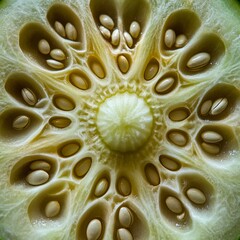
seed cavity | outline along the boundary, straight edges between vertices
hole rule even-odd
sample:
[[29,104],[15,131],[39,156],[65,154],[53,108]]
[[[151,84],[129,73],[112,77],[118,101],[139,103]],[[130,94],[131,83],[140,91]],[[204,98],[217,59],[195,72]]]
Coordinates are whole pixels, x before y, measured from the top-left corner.
[[123,35],[126,43],[129,48],[131,48],[133,45],[133,40],[131,36],[128,32],[124,32]]
[[184,131],[180,130],[170,130],[167,135],[169,141],[174,144],[180,147],[183,147],[187,145],[188,141],[188,136]]
[[161,155],[159,158],[160,161],[162,165],[166,168],[171,171],[175,171],[179,170],[181,166],[180,166],[179,162],[172,158],[172,157],[164,155]]
[[61,49],[53,49],[52,51],[51,49],[50,55],[53,59],[61,61],[66,59],[66,57],[64,53]]
[[47,182],[49,178],[49,174],[46,171],[42,170],[38,170],[34,171],[28,174],[26,178],[26,182],[29,184],[33,186],[38,186],[43,184]]
[[117,59],[118,66],[121,72],[123,73],[127,73],[129,69],[130,66],[129,63],[128,59],[123,55],[119,55]]
[[133,240],[133,237],[131,233],[128,229],[124,228],[121,228],[117,230],[117,239],[120,240]]
[[111,30],[114,28],[114,23],[111,17],[107,15],[103,14],[99,16],[99,20],[102,25],[103,26],[108,29]]
[[22,96],[24,101],[29,105],[32,106],[36,105],[36,104],[38,100],[36,96],[32,90],[28,88],[23,88],[21,91]]
[[77,88],[82,90],[86,90],[90,88],[91,86],[90,80],[88,78],[85,74],[81,73],[72,73],[71,75],[70,73],[69,79],[70,83]]
[[145,167],[145,172],[146,178],[149,183],[150,184],[154,186],[155,186],[159,185],[160,181],[160,177],[158,172],[155,166],[154,165],[149,163],[149,165],[148,163]]
[[51,169],[51,165],[47,162],[43,160],[37,160],[32,162],[31,162],[30,166],[29,166],[31,170],[38,170],[49,171]]
[[87,227],[86,232],[87,240],[98,240],[102,233],[102,227],[103,229],[102,222],[98,219],[94,219],[90,221]]
[[61,208],[61,207],[58,201],[52,201],[48,202],[45,208],[45,214],[47,218],[53,218],[59,215]]
[[223,137],[218,133],[214,131],[206,131],[202,133],[201,136],[204,141],[204,142],[209,143],[217,143],[223,140]]
[[83,178],[88,172],[90,168],[92,163],[92,159],[89,157],[88,157],[81,159],[74,167],[74,175],[78,178]]
[[77,40],[77,31],[73,24],[69,23],[67,23],[65,27],[65,30],[67,38],[73,41]]
[[71,120],[65,117],[52,117],[49,121],[49,123],[53,126],[57,128],[64,128],[68,127],[71,123]]
[[169,48],[173,48],[172,47],[174,44],[176,40],[176,36],[175,31],[171,30],[173,29],[169,29],[165,32],[164,41],[165,45]]
[[154,58],[152,58],[147,65],[145,69],[144,75],[144,79],[148,81],[149,80],[153,79],[155,77],[159,70],[159,65],[158,61]]
[[204,102],[201,107],[200,112],[203,116],[204,115],[208,114],[208,113],[210,110],[212,106],[212,101],[210,100],[208,100]]
[[90,68],[95,75],[99,78],[101,79],[105,78],[106,74],[103,66],[102,65],[96,58],[93,57],[89,59],[89,64]]
[[60,155],[62,155],[64,157],[69,157],[76,154],[80,149],[81,146],[80,145],[78,142],[70,142],[66,144],[61,147],[59,151]]
[[64,68],[64,64],[56,60],[52,59],[47,59],[46,62],[50,67],[56,69],[60,69]]
[[140,33],[140,29],[141,31],[140,25],[137,21],[133,21],[130,26],[129,31],[129,32],[133,38],[138,38],[138,37]]
[[50,46],[47,40],[45,39],[41,39],[38,43],[38,48],[39,52],[45,55],[49,54],[50,52]]
[[100,26],[99,29],[101,33],[105,39],[110,39],[111,35],[111,33],[108,29],[103,26]]
[[122,226],[127,228],[131,226],[133,222],[133,216],[130,209],[126,207],[121,207],[119,211],[119,221]]
[[73,101],[69,98],[61,95],[58,95],[54,97],[53,102],[55,106],[61,110],[66,111],[70,111],[74,109],[75,107],[75,105]]
[[107,191],[109,187],[109,183],[108,179],[104,178],[103,178],[99,180],[96,186],[94,194],[96,197],[100,197],[104,195]]
[[116,29],[112,32],[111,41],[112,45],[117,46],[119,45],[120,39],[120,31],[117,29]]
[[215,144],[212,144],[204,142],[201,144],[203,150],[207,153],[212,155],[216,155],[220,153],[220,148],[219,146]]
[[118,179],[117,184],[117,189],[119,193],[123,196],[127,196],[131,194],[131,184],[127,178],[123,177],[122,177]]
[[201,53],[196,54],[190,58],[188,62],[187,63],[187,67],[192,70],[198,70],[204,67],[209,64],[211,57],[209,53],[203,52],[199,52]]
[[181,34],[176,37],[175,46],[177,48],[181,48],[185,46],[187,44],[188,40],[186,36],[187,35]]
[[30,123],[30,119],[29,117],[24,115],[19,115],[21,116],[16,117],[13,122],[12,125],[12,127],[16,130],[22,130],[26,128],[27,128]]
[[228,101],[227,98],[220,98],[216,100],[215,100],[211,107],[210,114],[213,115],[217,115],[221,113],[226,109],[228,105]]
[[175,198],[177,197],[170,196],[168,197],[167,197],[166,201],[166,205],[170,211],[171,211],[176,214],[181,214],[183,212],[183,208],[182,204],[179,199]]
[[177,108],[173,110],[169,113],[169,118],[173,121],[182,121],[189,117],[190,113],[189,109],[184,107],[180,107],[178,108]]
[[206,197],[203,192],[196,188],[189,188],[186,192],[187,196],[189,199],[190,200],[194,203],[197,204],[204,204],[206,201]]
[[66,34],[64,26],[59,21],[55,21],[54,26],[55,31],[62,37],[65,38],[66,36]]

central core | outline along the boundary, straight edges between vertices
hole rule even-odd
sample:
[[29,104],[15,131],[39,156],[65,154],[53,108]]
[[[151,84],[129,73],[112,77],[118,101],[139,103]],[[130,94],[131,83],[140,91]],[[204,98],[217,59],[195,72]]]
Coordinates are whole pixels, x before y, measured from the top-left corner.
[[127,93],[121,93],[123,94],[118,94],[107,99],[100,105],[99,110],[97,116],[97,127],[100,134],[103,140],[108,147],[112,150],[124,153],[129,152],[135,151],[144,145],[148,139],[151,133],[153,124],[153,117],[149,107],[143,99],[139,97],[135,94]]

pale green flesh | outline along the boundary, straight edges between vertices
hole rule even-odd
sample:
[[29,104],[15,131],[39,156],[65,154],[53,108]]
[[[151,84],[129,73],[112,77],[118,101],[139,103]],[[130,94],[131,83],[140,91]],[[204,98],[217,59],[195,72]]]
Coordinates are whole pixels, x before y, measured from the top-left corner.
[[[61,38],[50,25],[46,14],[55,1],[18,0],[18,1],[0,2],[0,124],[0,240],[22,240],[31,239],[44,240],[87,239],[86,232],[87,225],[92,219],[101,218],[104,227],[99,239],[117,239],[117,231],[121,226],[118,217],[120,206],[128,206],[133,214],[133,223],[128,229],[135,240],[200,240],[204,239],[217,240],[236,240],[240,234],[240,156],[239,151],[240,137],[240,91],[240,23],[238,6],[235,1],[169,1],[165,0],[147,1],[107,1],[99,5],[97,0],[89,2],[83,0],[61,1],[76,13],[77,28],[80,34],[79,45]],[[135,94],[149,106],[153,119],[153,125],[149,138],[134,152],[129,151],[115,152],[103,141],[96,122],[99,107],[108,98],[125,92]],[[162,40],[167,27],[171,23],[167,16],[182,9],[187,9],[193,13],[193,20],[187,28],[196,31],[187,45],[182,49],[169,51]],[[68,57],[63,63],[68,66],[60,71],[49,67],[38,52],[34,55],[31,47],[37,42],[28,42],[27,34],[33,30],[38,29],[38,24],[43,25],[52,40],[53,48],[61,48]],[[99,30],[98,14],[109,14],[121,31],[127,31],[132,20],[139,21],[142,27],[140,37],[134,40],[133,47],[128,48],[121,37],[120,45],[116,47],[103,37]],[[50,178],[40,186],[31,186],[24,180],[29,171],[30,159],[47,159],[51,165]],[[212,53],[213,66],[208,66],[200,73],[186,69],[187,60],[195,50],[200,51],[203,44],[210,53],[216,45],[219,51]],[[223,148],[219,156],[206,154],[201,147],[201,133],[208,130],[220,132],[224,140]],[[211,115],[207,117],[200,114],[201,104],[212,96],[215,100],[223,95],[228,98],[228,106],[220,117]],[[28,83],[34,82],[32,86],[37,90],[43,101],[32,107],[26,104],[16,90],[21,82],[14,82],[17,78]],[[166,206],[165,198],[170,195],[177,197],[183,204],[185,211],[184,221],[179,222]],[[58,200],[62,206],[60,215],[55,218],[46,219],[40,206],[46,200]],[[208,201],[203,205],[197,205],[190,201],[186,194],[187,187],[196,187],[205,192]],[[17,115],[29,115],[31,120],[30,125],[25,133],[21,134],[21,130],[11,131],[11,122]],[[164,75],[178,78],[169,93],[157,94],[154,89],[159,79],[164,79]],[[77,72],[88,78],[89,90],[80,90],[69,81],[70,74]],[[65,117],[71,120],[71,124],[65,128],[56,128],[48,123],[51,117]],[[169,113],[179,107],[185,107],[187,118],[180,121],[174,121],[169,118]],[[186,146],[178,146],[172,142],[170,132],[177,133],[186,132]],[[154,77],[148,81],[144,78],[148,63],[159,62],[159,68]],[[169,170],[160,162],[159,156],[170,155],[174,160],[177,170]],[[131,67],[123,74],[117,64],[117,57],[122,54],[127,57]],[[86,161],[79,169],[87,168],[81,178],[76,176],[76,167],[79,159],[92,158],[91,165]],[[58,96],[66,96],[70,101],[67,106],[70,111],[62,111],[56,101]],[[64,146],[69,142],[81,147],[66,158]],[[119,186],[121,177],[126,178],[131,186],[130,193],[125,193]],[[92,69],[96,59],[103,68],[103,78]],[[110,186],[100,194],[105,185],[100,179],[106,179]],[[34,23],[33,28],[22,28],[29,23]],[[107,140],[111,142],[111,136],[107,136]]]

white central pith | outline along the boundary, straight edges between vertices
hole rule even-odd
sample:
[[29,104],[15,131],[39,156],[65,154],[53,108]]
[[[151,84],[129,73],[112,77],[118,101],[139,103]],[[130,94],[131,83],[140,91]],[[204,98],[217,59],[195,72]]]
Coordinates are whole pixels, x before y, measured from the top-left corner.
[[135,94],[127,93],[122,93],[111,97],[107,99],[100,105],[97,117],[97,124],[98,130],[103,140],[108,147],[112,150],[124,153],[127,152],[131,152],[135,151],[144,145],[149,137],[151,133],[153,124],[153,117],[149,107],[143,99],[139,97]]

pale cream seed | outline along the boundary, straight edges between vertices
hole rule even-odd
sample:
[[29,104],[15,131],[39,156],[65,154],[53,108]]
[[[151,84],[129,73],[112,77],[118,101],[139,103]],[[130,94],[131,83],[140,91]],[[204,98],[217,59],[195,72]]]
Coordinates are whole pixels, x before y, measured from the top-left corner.
[[122,226],[127,228],[131,226],[133,222],[133,216],[130,209],[126,207],[121,207],[119,211],[119,221],[121,225]]
[[16,117],[13,122],[12,125],[12,127],[16,130],[22,130],[26,128],[29,124],[30,122],[30,118],[28,116],[22,115],[17,117]]
[[155,88],[156,92],[161,94],[162,93],[169,92],[171,89],[175,81],[176,80],[172,77],[168,77],[168,78],[163,79],[157,82],[156,86]]
[[146,67],[145,69],[144,76],[145,80],[148,80],[146,81],[153,79],[155,77],[159,70],[159,63],[156,61],[150,61]]
[[99,29],[101,33],[105,39],[110,39],[111,35],[111,33],[108,29],[103,26],[100,26]]
[[71,142],[61,147],[60,152],[63,157],[69,157],[77,153],[80,149],[80,144],[77,142]]
[[137,21],[133,21],[130,26],[129,31],[129,32],[133,38],[138,38],[138,37],[140,33],[140,29],[141,31],[140,25]]
[[220,148],[219,146],[215,144],[211,144],[203,142],[201,145],[203,150],[208,153],[214,155],[216,155],[220,153]]
[[206,197],[203,192],[196,188],[191,188],[189,189],[188,189],[186,193],[188,197],[193,203],[198,204],[204,204],[206,201]]
[[174,160],[171,158],[165,156],[161,156],[160,159],[161,164],[166,168],[169,170],[173,171],[177,171],[180,167],[179,163]]
[[50,55],[53,59],[57,60],[62,61],[66,59],[66,55],[64,53],[61,49],[53,49],[52,51],[51,49]]
[[112,45],[116,46],[119,45],[120,39],[120,31],[117,29],[116,29],[112,32],[111,41]]
[[65,111],[70,111],[74,109],[75,107],[75,105],[71,99],[70,101],[70,99],[63,96],[57,96],[59,97],[55,97],[54,100],[54,105],[58,108]]
[[41,170],[36,170],[32,172],[27,175],[26,179],[27,183],[29,183],[31,185],[36,186],[41,185],[47,182],[49,178],[49,174],[45,171]]
[[31,170],[40,170],[49,171],[51,169],[51,165],[47,162],[43,160],[37,160],[32,162],[31,162],[30,166],[29,166]]
[[49,54],[50,50],[50,46],[47,40],[43,39],[41,39],[38,43],[38,48],[39,52],[45,55]]
[[71,120],[67,118],[63,117],[54,117],[50,119],[49,123],[55,127],[58,128],[64,128],[68,127],[71,123]]
[[63,25],[59,21],[55,21],[54,26],[55,31],[56,31],[60,36],[65,38],[66,37],[66,33]]
[[23,88],[21,91],[22,96],[24,100],[28,105],[33,106],[37,103],[38,100],[36,96],[32,90],[28,88]]
[[178,146],[183,147],[186,145],[188,140],[185,134],[182,132],[175,130],[176,131],[171,131],[168,135],[169,140],[174,144]]
[[131,233],[128,229],[122,228],[121,228],[117,230],[117,239],[120,240],[133,240],[133,237]]
[[106,28],[110,30],[112,30],[114,27],[114,23],[111,17],[107,15],[103,14],[99,16],[99,20],[102,25]]
[[48,65],[52,68],[56,69],[60,69],[64,68],[64,64],[60,62],[53,59],[47,59],[46,61]]
[[123,35],[125,40],[128,47],[131,48],[133,45],[133,40],[131,36],[128,32],[124,32]]
[[182,204],[179,199],[175,198],[177,197],[169,196],[166,200],[166,204],[169,210],[176,214],[179,214],[183,212],[183,208]]
[[101,221],[98,219],[94,219],[90,221],[87,227],[86,232],[87,240],[98,240],[102,233],[102,229],[103,227]]
[[223,140],[223,137],[218,133],[214,131],[206,131],[202,133],[201,136],[203,140],[207,143],[217,143]]
[[82,178],[86,175],[90,168],[92,163],[92,159],[89,157],[87,157],[81,160],[75,165],[74,169],[74,173],[76,177]]
[[61,208],[61,207],[58,201],[52,201],[48,202],[45,208],[45,214],[47,218],[52,218],[57,216],[58,215],[59,215]]
[[187,44],[188,40],[186,36],[187,35],[181,34],[176,37],[175,46],[177,48],[181,48],[185,46]]
[[91,69],[96,76],[101,79],[105,78],[105,72],[103,67],[100,62],[95,61],[91,63],[90,66]]
[[129,180],[124,177],[121,177],[118,181],[117,186],[118,190],[121,195],[126,196],[130,195],[131,191],[131,185],[129,181]]
[[145,167],[145,172],[146,178],[149,183],[150,184],[154,186],[155,186],[159,185],[160,181],[160,179],[159,174],[156,168],[153,164],[147,164]]
[[208,113],[210,110],[212,106],[212,101],[210,100],[208,100],[204,102],[201,107],[200,112],[203,116],[204,115],[208,114]]
[[[86,90],[90,88],[91,85],[89,79],[88,80],[85,76],[73,73],[72,73],[69,78],[70,81],[72,85],[73,85],[78,88],[82,90]],[[101,77],[102,76],[105,74],[101,73]]]
[[77,31],[73,24],[69,23],[67,23],[65,27],[65,30],[67,38],[73,41],[77,40]]
[[209,64],[211,57],[209,53],[203,52],[199,52],[201,53],[196,54],[190,58],[188,62],[187,63],[187,67],[192,70],[197,70],[204,67]]
[[173,48],[172,47],[174,44],[176,39],[176,35],[174,30],[170,29],[169,29],[165,32],[164,41],[165,45],[169,48]]
[[173,110],[169,113],[169,118],[173,121],[182,121],[186,119],[190,114],[189,110],[183,107],[178,107],[180,108],[177,108]]
[[220,98],[216,100],[215,100],[213,104],[212,105],[210,112],[211,115],[216,115],[220,114],[226,109],[228,105],[228,101],[227,98]]
[[121,56],[118,56],[117,60],[118,66],[120,70],[122,73],[126,73],[129,69],[129,64],[128,59],[123,55],[119,55]]
[[109,183],[107,179],[105,178],[103,178],[99,180],[96,186],[95,191],[94,193],[96,197],[100,197],[104,195],[107,191],[109,187]]

